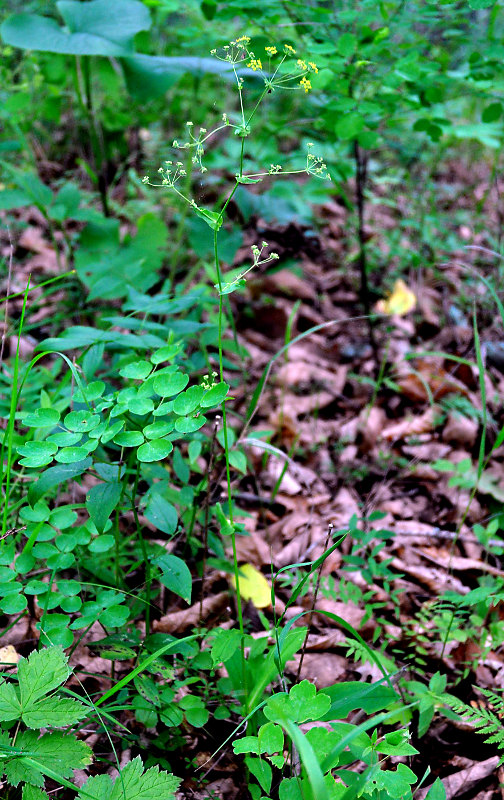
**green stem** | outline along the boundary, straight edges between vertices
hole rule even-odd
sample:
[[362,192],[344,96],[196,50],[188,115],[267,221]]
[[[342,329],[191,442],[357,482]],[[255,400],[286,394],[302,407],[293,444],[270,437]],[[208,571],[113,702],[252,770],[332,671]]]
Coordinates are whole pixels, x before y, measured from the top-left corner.
[[[12,380],[12,390],[7,430],[2,445],[0,455],[0,489],[2,486],[5,478],[5,492],[3,500],[4,504],[2,519],[2,528],[1,535],[5,536],[7,529],[7,525],[8,511],[10,503],[10,491],[15,420],[16,411],[19,394],[18,379],[19,374],[20,346],[23,327],[27,303],[27,298],[31,277],[29,276],[27,285],[25,290],[17,340],[16,354],[14,360]],[[3,467],[4,461],[4,451],[5,439],[7,442],[7,461],[6,468]],[[2,546],[4,545],[5,539],[2,539]]]
[[[77,72],[77,78],[75,82],[79,103],[86,115],[88,120],[89,134],[94,167],[95,172],[97,176],[98,187],[104,215],[108,217],[110,212],[109,211],[105,170],[105,155],[97,132],[97,128],[93,103],[92,88],[91,61],[89,56],[82,56],[82,72],[85,90],[85,99],[83,98],[80,84]],[[76,57],[79,65],[79,57]]]
[[134,485],[131,497],[132,510],[137,528],[137,532],[144,562],[145,576],[145,602],[146,606],[145,617],[146,635],[150,635],[150,619],[151,597],[151,585],[152,583],[151,568],[146,545],[138,515],[135,500],[137,492],[140,474],[140,462],[137,462],[136,472]]

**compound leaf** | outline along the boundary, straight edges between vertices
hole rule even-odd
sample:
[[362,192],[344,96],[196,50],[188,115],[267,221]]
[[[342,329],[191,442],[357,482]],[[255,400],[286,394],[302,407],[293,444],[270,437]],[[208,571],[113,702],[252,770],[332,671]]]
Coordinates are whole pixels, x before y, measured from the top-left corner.
[[70,674],[67,662],[68,660],[61,647],[56,646],[32,653],[29,658],[20,660],[18,668],[18,676],[20,689],[21,703],[24,712],[31,710],[35,702],[62,684]]
[[172,800],[181,781],[172,774],[161,771],[156,767],[150,768],[144,774],[142,760],[138,757],[128,763],[114,783],[109,776],[103,775],[90,778],[84,785],[76,800],[161,800]]
[[14,758],[5,762],[5,770],[9,784],[16,786],[22,781],[42,787],[44,783],[44,771],[49,770],[56,773],[62,777],[71,777],[74,769],[82,768],[91,763],[92,751],[85,743],[78,740],[73,735],[66,735],[60,732],[45,733],[40,739],[35,731],[24,731],[16,738],[16,749],[21,752]]
[[0,721],[4,722],[18,719],[21,715],[21,705],[16,691],[13,685],[3,681],[0,685]]
[[28,711],[23,711],[22,719],[25,724],[30,728],[38,729],[42,727],[62,727],[73,724],[85,717],[87,713],[87,709],[85,705],[76,700],[70,698],[50,697],[42,699],[30,707]]

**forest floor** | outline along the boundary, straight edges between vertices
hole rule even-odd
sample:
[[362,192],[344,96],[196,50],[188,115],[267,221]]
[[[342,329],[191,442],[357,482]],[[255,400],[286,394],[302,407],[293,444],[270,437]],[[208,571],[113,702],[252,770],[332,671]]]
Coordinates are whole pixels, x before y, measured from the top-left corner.
[[[270,442],[289,456],[287,460],[253,447],[246,449],[254,470],[233,480],[234,495],[248,535],[238,537],[238,560],[258,567],[267,577],[289,565],[315,560],[326,550],[334,532],[348,532],[340,547],[324,562],[320,575],[287,611],[287,619],[313,608],[305,653],[288,664],[288,674],[315,681],[319,689],[339,681],[380,679],[379,668],[350,646],[343,629],[316,611],[330,611],[354,626],[398,679],[425,681],[438,671],[448,676],[449,689],[467,702],[482,700],[473,686],[504,690],[503,612],[497,602],[484,615],[448,606],[449,591],[463,597],[487,579],[504,579],[504,544],[490,523],[498,518],[504,497],[504,446],[491,450],[503,423],[504,353],[502,325],[481,275],[497,277],[499,262],[493,254],[475,248],[439,254],[440,264],[414,270],[402,278],[416,297],[416,309],[403,316],[379,317],[373,326],[374,349],[358,295],[358,252],[350,214],[336,196],[316,209],[317,225],[310,231],[295,224],[275,227],[256,218],[246,231],[246,246],[264,237],[282,258],[295,258],[298,266],[252,276],[246,293],[232,298],[239,338],[247,351],[244,382],[233,388],[233,410],[244,415],[251,395],[268,364],[284,344],[287,326],[292,322],[291,340],[317,325],[321,329],[296,341],[274,362],[248,433],[274,432]],[[412,738],[421,753],[410,762],[417,776],[428,767],[445,781],[448,800],[455,796],[491,800],[503,779],[494,750],[466,726],[438,715],[423,739]],[[207,728],[187,733],[184,756],[204,765],[197,778],[187,772],[181,797],[204,799],[212,793],[223,800],[242,796],[241,778],[230,748],[207,761],[232,729],[230,722],[212,723]],[[34,208],[21,211],[26,228],[15,242],[11,291],[23,290],[28,273],[38,279],[58,272],[56,256],[43,219]],[[485,203],[489,228],[500,224],[497,193],[488,190],[488,175],[453,165],[439,180],[439,203],[444,209],[469,207],[475,197]],[[236,614],[224,574],[210,566],[203,579],[203,621],[207,625],[233,626]],[[188,608],[170,594],[171,601],[154,616],[153,630],[181,635],[201,622],[200,601]],[[366,225],[367,246],[388,257],[387,232],[395,228],[402,199],[393,210],[386,202],[370,204]],[[110,679],[110,665],[82,643],[73,654],[72,665],[78,675],[93,673],[94,690]],[[36,633],[24,617],[3,636],[2,643],[23,652]],[[45,335],[43,321],[63,296],[57,292],[29,323],[40,322],[40,330],[21,340],[24,358]],[[275,609],[262,609],[270,621],[286,607],[296,573],[291,570],[277,580]],[[486,238],[461,225],[456,234],[470,246],[487,247]],[[264,630],[256,608],[249,602],[244,614],[251,631]],[[483,433],[485,460],[483,474],[477,475]],[[10,252],[9,234],[2,231],[3,254]],[[405,232],[402,248],[418,246]],[[16,319],[20,303],[12,302],[8,311]],[[474,301],[476,325],[481,347],[475,347]],[[156,536],[146,519],[146,536]],[[245,247],[234,263],[245,258]]]

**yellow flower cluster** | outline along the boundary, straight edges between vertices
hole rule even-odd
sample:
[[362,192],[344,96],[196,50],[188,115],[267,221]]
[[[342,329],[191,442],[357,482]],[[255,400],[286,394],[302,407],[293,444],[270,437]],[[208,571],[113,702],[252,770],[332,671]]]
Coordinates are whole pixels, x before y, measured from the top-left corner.
[[292,55],[294,55],[296,54],[296,50],[290,45],[286,44],[285,43],[284,48],[285,53]]
[[299,83],[300,86],[304,89],[305,93],[309,92],[309,91],[312,87],[311,81],[305,77],[307,76],[304,76]]
[[252,58],[248,64],[247,62],[247,67],[252,69],[253,71],[262,70],[262,64],[261,59],[257,58]]
[[266,46],[265,49],[266,53],[270,56],[273,56],[277,54],[278,52],[277,48],[274,46]]
[[232,45],[237,45],[241,44],[244,45],[248,45],[251,41],[250,37],[246,35],[242,35],[235,40],[229,43]]

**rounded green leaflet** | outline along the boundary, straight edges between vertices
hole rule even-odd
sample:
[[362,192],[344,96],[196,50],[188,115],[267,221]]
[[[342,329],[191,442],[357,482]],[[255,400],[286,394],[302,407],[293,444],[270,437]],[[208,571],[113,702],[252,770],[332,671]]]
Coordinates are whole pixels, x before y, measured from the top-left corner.
[[81,402],[88,402],[96,400],[101,397],[105,389],[105,382],[98,380],[89,383],[84,390],[84,396],[80,390],[75,392],[74,397],[74,401]]
[[55,570],[62,570],[67,569],[73,565],[75,561],[75,557],[73,553],[57,553],[59,554],[54,554],[47,559],[47,564],[48,568]]
[[31,553],[25,552],[27,553],[21,553],[17,558],[15,562],[15,569],[18,574],[25,574],[33,569],[36,562]]
[[157,394],[163,397],[170,397],[179,393],[185,389],[189,381],[189,376],[184,374],[181,372],[177,372],[170,374],[163,374],[157,377],[154,382],[154,388]]
[[57,446],[53,443],[45,441],[32,441],[18,447],[18,451],[21,455],[29,457],[30,456],[45,455],[50,456],[57,452]]
[[69,430],[82,433],[93,430],[100,424],[100,416],[87,411],[82,410],[80,411],[74,411],[67,414],[64,419],[64,424]]
[[57,424],[60,418],[60,414],[56,409],[50,408],[37,408],[34,412],[30,412],[22,418],[22,424],[28,427],[42,428],[43,427],[52,427]]
[[178,417],[175,423],[175,428],[177,432],[182,433],[191,433],[196,431],[200,429],[207,421],[206,417],[201,415],[194,417]]
[[226,397],[229,390],[229,385],[223,381],[218,383],[206,392],[200,402],[201,408],[208,408],[220,405]]
[[153,401],[149,398],[142,398],[136,397],[128,401],[127,406],[130,412],[136,415],[142,416],[149,413],[153,410],[154,406]]
[[39,500],[33,507],[29,506],[23,507],[19,513],[20,518],[25,522],[29,521],[32,522],[39,522],[48,520],[50,518],[51,512],[45,501]]
[[171,344],[163,347],[155,351],[152,355],[150,361],[155,365],[172,360],[177,354],[180,350],[180,344]]
[[169,433],[173,432],[175,421],[173,420],[168,421],[162,420],[150,424],[143,429],[143,433],[147,439],[152,439],[161,438]]
[[183,416],[193,413],[199,406],[205,391],[202,386],[192,386],[185,391],[178,395],[174,401],[173,409],[176,414]]
[[26,594],[33,595],[41,595],[45,594],[48,590],[48,584],[36,579],[32,579],[26,584],[24,590]]
[[125,424],[123,420],[118,420],[109,427],[101,436],[101,440],[104,444],[113,439],[116,434],[121,431]]
[[154,439],[140,446],[137,451],[137,457],[140,462],[152,462],[159,461],[166,457],[173,449],[173,445],[169,440],[163,439]]
[[91,552],[100,553],[109,551],[114,545],[114,537],[109,534],[103,534],[93,539],[89,545],[89,549]]
[[49,435],[46,441],[53,443],[59,447],[73,446],[77,444],[82,438],[82,433],[60,432]]
[[208,722],[209,716],[209,712],[205,707],[202,699],[193,695],[185,695],[182,699],[180,704],[184,710],[185,716],[188,723],[194,727],[202,727]]
[[94,439],[100,439],[107,429],[107,423],[105,422],[101,422],[93,431],[89,431],[89,436]]
[[7,614],[15,614],[24,610],[27,606],[27,602],[26,597],[22,594],[16,594],[12,593],[4,597],[0,601],[0,609]]
[[50,524],[61,530],[69,528],[75,523],[78,517],[77,512],[67,507],[63,506],[51,512],[50,520]]
[[[41,542],[54,540],[56,532],[52,526],[47,524],[40,525],[42,526],[37,526],[38,530],[37,529],[36,541]],[[33,526],[29,525],[26,532],[30,537],[33,532]]]
[[18,447],[18,452],[24,457],[19,461],[23,466],[32,467],[39,467],[47,465],[53,460],[53,456],[57,451],[57,447],[54,443],[43,441],[45,442],[28,442],[24,445]]
[[60,593],[66,596],[73,596],[79,594],[81,589],[81,585],[78,581],[71,579],[62,579],[57,581],[57,588]]
[[82,601],[80,597],[74,596],[68,597],[63,597],[59,604],[62,610],[68,613],[74,613],[79,611],[82,605]]
[[40,622],[36,624],[36,628],[41,632],[41,643],[48,646],[59,645],[65,649],[73,644],[73,635],[67,627],[69,617],[65,614],[60,614],[44,614]]
[[99,614],[99,622],[106,627],[120,627],[125,624],[129,616],[129,609],[123,605],[112,605]]
[[69,464],[81,461],[88,455],[88,447],[65,447],[55,456],[55,460],[63,464]]
[[167,401],[160,404],[153,412],[153,417],[162,416],[168,414],[173,410],[173,401]]
[[0,583],[2,585],[15,579],[16,575],[15,571],[6,566],[0,566]]
[[131,363],[119,370],[119,374],[123,377],[132,379],[143,380],[149,375],[152,369],[152,364],[144,360],[140,360]]
[[119,433],[114,437],[113,442],[118,445],[122,447],[132,447],[141,445],[144,441],[144,436],[142,432],[138,431],[124,431]]

